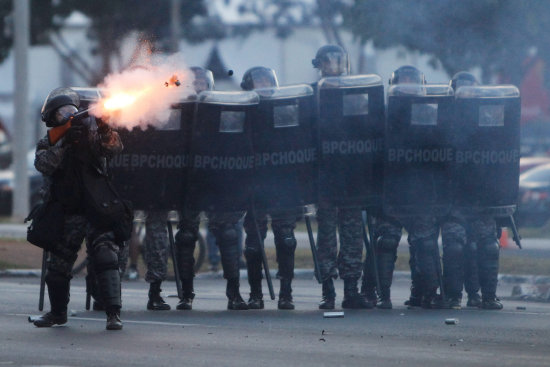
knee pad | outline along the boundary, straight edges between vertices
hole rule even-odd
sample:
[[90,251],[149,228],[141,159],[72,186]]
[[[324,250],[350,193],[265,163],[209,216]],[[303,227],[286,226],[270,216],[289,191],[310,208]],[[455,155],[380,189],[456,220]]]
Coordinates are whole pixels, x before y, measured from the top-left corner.
[[118,257],[117,253],[113,250],[109,244],[100,243],[95,249],[93,253],[93,260],[95,271],[98,273],[108,270],[118,270]]
[[293,251],[296,247],[297,243],[293,230],[289,228],[283,228],[276,234],[276,238],[275,239],[277,243],[281,249],[286,251],[289,250]]
[[379,252],[384,253],[391,253],[395,252],[399,244],[399,238],[394,237],[390,236],[380,236],[376,241],[376,246]]
[[244,251],[244,255],[247,260],[252,260],[257,259],[261,257],[261,253],[259,248],[246,246]]
[[238,240],[238,233],[234,225],[226,225],[221,229],[220,234],[221,240],[225,242],[236,241]]
[[486,259],[494,260],[498,260],[499,256],[499,254],[500,246],[497,240],[490,240],[479,243],[478,250],[480,254],[481,255]]
[[198,238],[197,234],[192,231],[184,229],[182,229],[177,232],[175,236],[175,243],[177,246],[188,247],[194,246]]
[[462,258],[463,254],[464,247],[463,243],[462,243],[458,241],[453,241],[445,244],[443,248],[443,254],[444,258],[449,259],[451,260],[456,259],[457,261]]

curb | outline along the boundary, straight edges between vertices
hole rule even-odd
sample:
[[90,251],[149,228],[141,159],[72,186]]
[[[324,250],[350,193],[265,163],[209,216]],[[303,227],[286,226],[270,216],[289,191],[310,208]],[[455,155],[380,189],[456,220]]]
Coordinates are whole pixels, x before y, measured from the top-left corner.
[[[501,284],[513,285],[522,284],[534,284],[539,285],[550,284],[550,276],[521,275],[499,274],[498,279]],[[0,278],[7,277],[41,277],[41,269],[7,269],[5,270],[0,270]],[[294,270],[294,278],[304,280],[315,279],[313,269],[307,269],[302,268]],[[197,274],[195,279],[223,279],[223,274],[222,270],[217,272],[205,272]],[[406,271],[395,271],[393,277],[394,280],[410,280],[410,272]],[[248,279],[247,273],[246,269],[240,269],[240,279]],[[270,270],[270,274],[273,280],[277,279],[277,271],[273,270]],[[174,277],[170,277],[166,280],[174,280]]]

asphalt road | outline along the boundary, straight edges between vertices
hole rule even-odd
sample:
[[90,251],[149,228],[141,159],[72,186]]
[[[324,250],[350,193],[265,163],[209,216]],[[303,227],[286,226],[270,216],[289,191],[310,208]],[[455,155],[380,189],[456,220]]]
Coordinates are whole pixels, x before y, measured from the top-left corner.
[[[346,310],[344,318],[323,318],[323,312],[317,309],[321,288],[314,280],[295,280],[294,293],[297,309],[293,311],[277,311],[275,301],[267,301],[264,311],[226,311],[225,284],[221,279],[207,278],[198,279],[195,287],[197,294],[193,311],[146,311],[147,285],[144,281],[123,283],[123,313],[124,329],[120,331],[106,331],[104,313],[84,310],[84,282],[82,278],[73,279],[70,308],[75,311],[66,326],[40,329],[27,322],[28,314],[37,314],[38,278],[0,278],[0,366],[227,366],[550,366],[550,304],[521,302],[505,300],[505,309],[501,311],[464,310],[409,310],[402,304],[408,295],[408,280],[398,280],[393,288],[394,309],[390,311],[374,310]],[[165,282],[164,295],[175,293],[174,282]],[[446,318],[459,319],[458,325],[445,325]],[[339,280],[336,285],[340,303],[343,285]],[[167,297],[168,302],[174,307],[178,299]],[[498,294],[510,294],[509,289],[502,287]],[[249,285],[242,284],[243,296]],[[527,309],[517,310],[518,305]]]

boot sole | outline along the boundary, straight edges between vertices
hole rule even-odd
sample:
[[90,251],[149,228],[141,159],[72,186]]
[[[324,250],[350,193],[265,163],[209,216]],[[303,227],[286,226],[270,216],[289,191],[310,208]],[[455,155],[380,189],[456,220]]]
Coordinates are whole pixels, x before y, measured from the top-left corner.
[[123,329],[123,325],[111,325],[109,326],[110,325],[106,326],[106,330],[121,330]]

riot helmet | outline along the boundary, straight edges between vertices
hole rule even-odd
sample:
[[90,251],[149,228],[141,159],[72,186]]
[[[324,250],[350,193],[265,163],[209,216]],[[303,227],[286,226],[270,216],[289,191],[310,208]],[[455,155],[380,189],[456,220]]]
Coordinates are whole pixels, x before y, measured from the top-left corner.
[[459,88],[463,86],[475,86],[480,84],[474,75],[468,72],[464,71],[460,71],[453,76],[449,84],[455,92]]
[[397,69],[393,72],[389,81],[389,85],[404,84],[420,84],[424,85],[426,82],[424,74],[414,66],[406,65],[407,66],[402,66]]
[[214,79],[212,71],[198,66],[193,66],[190,68],[194,75],[193,85],[196,93],[199,93],[206,90],[214,90]]
[[270,68],[259,66],[248,69],[244,74],[240,85],[243,90],[250,91],[250,90],[267,88],[278,87],[278,82],[275,71]]
[[41,119],[45,122],[47,127],[53,127],[60,126],[66,123],[70,117],[78,111],[78,103],[79,105],[78,95],[73,91],[68,88],[59,88],[49,93],[51,94],[47,97],[41,110]]
[[335,76],[348,75],[350,72],[350,68],[348,55],[344,49],[338,45],[325,45],[318,50],[314,59],[311,60],[314,67],[320,70],[322,76]]

